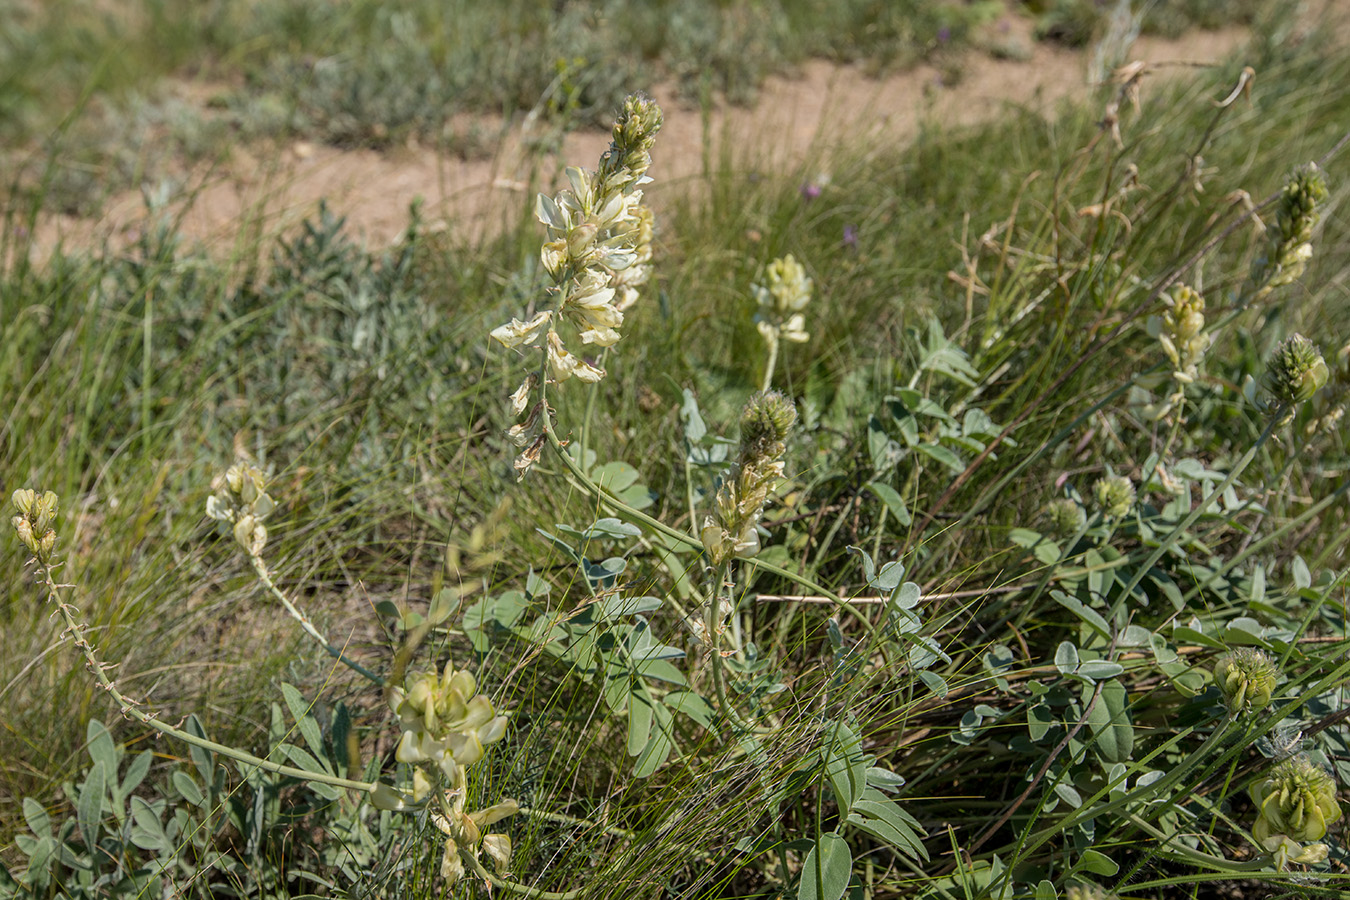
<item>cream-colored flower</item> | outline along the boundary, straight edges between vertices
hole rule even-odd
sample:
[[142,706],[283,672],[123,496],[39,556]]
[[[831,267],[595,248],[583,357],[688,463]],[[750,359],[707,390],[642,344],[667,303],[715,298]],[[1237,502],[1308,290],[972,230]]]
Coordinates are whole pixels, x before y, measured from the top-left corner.
[[[557,383],[572,378],[595,384],[606,374],[602,368],[580,358],[566,342],[578,339],[582,345],[608,348],[621,340],[624,312],[636,302],[640,288],[650,277],[652,214],[643,204],[642,186],[651,161],[649,152],[662,122],[661,110],[653,101],[639,94],[627,99],[613,131],[613,141],[593,173],[575,166],[565,169],[568,186],[553,196],[539,194],[534,212],[547,231],[539,257],[553,284],[547,290],[554,308],[538,313],[528,323],[515,319],[491,332],[493,337],[510,348],[537,342],[542,334],[548,381]],[[511,440],[529,448],[516,459],[516,468],[523,476],[538,455],[541,440],[532,427],[512,427]],[[533,387],[512,394],[511,403],[517,417],[532,408],[528,395]],[[567,322],[566,337],[558,329]]]
[[552,311],[542,311],[526,322],[513,318],[510,323],[498,327],[491,332],[490,336],[508,348],[512,348],[525,344],[533,343],[545,327],[552,319],[553,315]]
[[779,339],[799,343],[809,341],[810,334],[805,328],[805,318],[801,311],[810,302],[813,284],[804,267],[791,255],[772,261],[766,268],[766,285],[754,284],[751,289],[761,310],[756,317],[757,329],[772,348]]

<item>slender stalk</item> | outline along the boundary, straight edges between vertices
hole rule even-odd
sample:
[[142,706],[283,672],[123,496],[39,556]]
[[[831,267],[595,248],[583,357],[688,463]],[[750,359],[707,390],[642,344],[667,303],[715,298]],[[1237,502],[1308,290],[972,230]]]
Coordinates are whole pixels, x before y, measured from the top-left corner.
[[[644,526],[670,539],[692,548],[702,549],[701,541],[662,522],[632,507],[594,482],[568,453],[553,427],[549,414],[545,412],[541,416],[544,432],[549,443],[564,466],[583,488],[598,502],[610,508],[630,523]],[[748,558],[744,562],[763,572],[784,578],[830,600],[836,607],[854,617],[871,636],[877,630],[866,615],[833,592],[804,576],[755,558]]]
[[134,701],[122,694],[106,673],[106,665],[98,659],[95,649],[85,637],[86,627],[76,619],[74,608],[60,598],[60,588],[73,586],[56,584],[52,574],[55,563],[40,563],[43,584],[48,594],[48,600],[55,606],[76,646],[83,653],[88,668],[104,691],[110,695],[124,715],[166,735],[225,757],[263,770],[313,783],[320,783],[367,793],[372,792],[377,785],[280,764],[195,735],[158,720],[155,715],[143,712]]
[[299,623],[303,631],[321,645],[330,656],[367,679],[377,686],[382,687],[386,685],[385,679],[344,655],[340,649],[329,641],[277,586],[272,578],[264,560],[258,554],[250,554],[249,558],[261,582],[282,605],[289,615]]
[[[778,729],[755,725],[745,720],[729,699],[726,691],[723,674],[723,663],[719,646],[720,618],[723,584],[729,564],[725,562],[716,568],[714,586],[705,618],[705,625],[710,643],[709,650],[715,691],[719,707],[737,729],[754,734],[774,734]],[[734,605],[727,600],[732,610],[732,615],[736,615]]]
[[521,895],[532,900],[575,900],[586,892],[583,887],[564,892],[552,892],[501,878],[491,873],[477,858],[471,851],[461,848],[460,853],[461,858],[477,876],[498,889]]
[[1201,866],[1206,866],[1222,872],[1245,872],[1258,871],[1271,866],[1271,859],[1266,856],[1240,863],[1222,857],[1196,850],[1180,843],[1175,842],[1175,835],[1169,835],[1135,814],[1127,814],[1126,819],[1143,831],[1162,842],[1164,855],[1176,861]]
[[771,389],[773,376],[776,366],[776,362],[778,354],[779,342],[778,336],[776,334],[768,340],[769,350],[769,354],[761,384],[761,391],[767,392]]

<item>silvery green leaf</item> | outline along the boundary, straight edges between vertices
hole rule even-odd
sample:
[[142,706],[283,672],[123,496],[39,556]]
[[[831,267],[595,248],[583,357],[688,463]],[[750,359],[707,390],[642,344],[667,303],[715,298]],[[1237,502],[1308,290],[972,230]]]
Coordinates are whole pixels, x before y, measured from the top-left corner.
[[839,900],[847,888],[851,874],[852,858],[851,850],[842,837],[833,833],[824,833],[808,854],[801,871],[797,900]]

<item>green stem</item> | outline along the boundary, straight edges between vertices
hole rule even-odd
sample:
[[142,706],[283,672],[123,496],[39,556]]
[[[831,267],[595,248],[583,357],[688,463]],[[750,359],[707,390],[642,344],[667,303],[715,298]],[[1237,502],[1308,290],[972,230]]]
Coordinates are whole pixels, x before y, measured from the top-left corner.
[[[723,677],[723,664],[718,640],[720,611],[723,593],[723,584],[729,565],[726,561],[715,569],[715,579],[705,618],[705,626],[708,636],[714,685],[719,707],[738,730],[754,734],[773,734],[778,729],[754,725],[742,718],[739,712],[728,698]],[[732,615],[736,614],[734,605],[728,600]]]
[[460,847],[460,856],[476,875],[496,888],[518,894],[532,900],[575,900],[585,892],[584,887],[564,892],[554,892],[532,887],[516,882],[503,879],[493,874],[483,866],[471,850]]
[[[675,529],[632,507],[597,484],[586,474],[567,451],[555,432],[548,412],[541,413],[544,432],[550,445],[569,472],[592,498],[610,508],[630,523],[644,526],[669,539],[698,550],[703,548],[699,539]],[[833,592],[806,577],[755,558],[747,558],[744,562],[763,572],[784,578],[830,600],[835,607],[854,617],[871,636],[876,633],[875,627],[864,614]]]
[[779,344],[778,336],[776,334],[768,340],[769,348],[769,355],[761,384],[761,391],[766,392],[770,390],[772,385],[772,378],[775,370]]
[[1167,834],[1135,814],[1127,814],[1125,818],[1137,827],[1162,842],[1167,855],[1176,861],[1210,867],[1223,872],[1243,872],[1258,871],[1271,865],[1270,859],[1264,857],[1240,863],[1194,849],[1182,844],[1174,842],[1174,835]]
[[268,590],[283,606],[290,616],[298,622],[304,632],[320,644],[330,656],[366,678],[377,686],[384,687],[386,683],[384,678],[345,656],[339,648],[330,642],[276,585],[260,555],[250,554],[249,558],[261,582]]
[[76,645],[84,655],[88,667],[104,691],[110,695],[123,714],[159,732],[186,743],[263,770],[313,783],[320,783],[367,793],[375,788],[375,784],[346,779],[324,773],[310,771],[276,763],[192,734],[167,724],[140,710],[136,704],[120,692],[106,673],[104,664],[98,659],[93,647],[84,636],[84,626],[75,619],[73,608],[60,599],[59,589],[52,576],[53,563],[42,564],[43,581],[48,593],[48,598],[56,607]]

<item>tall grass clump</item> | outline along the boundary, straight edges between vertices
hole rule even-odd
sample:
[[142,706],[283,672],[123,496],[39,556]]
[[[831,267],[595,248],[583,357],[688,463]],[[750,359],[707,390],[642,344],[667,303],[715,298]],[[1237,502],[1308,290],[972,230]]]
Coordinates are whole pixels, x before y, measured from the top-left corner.
[[1332,51],[1231,67],[1156,97],[1145,66],[1128,66],[1090,105],[953,134],[931,127],[912,148],[840,154],[825,180],[721,173],[660,213],[662,110],[640,93],[623,100],[606,154],[536,201],[530,226],[471,251],[418,231],[380,256],[351,245],[331,215],[231,267],[190,251],[162,228],[128,254],[15,265],[5,303],[4,396],[17,396],[3,436],[11,525],[6,672],[17,735],[7,759],[8,895],[508,894],[545,900],[616,896],[1013,898],[1214,896],[1228,890],[1335,889],[1344,876],[1339,786],[1346,782],[1343,411],[1349,379],[1335,284],[1342,278],[1345,97],[1316,86],[1350,75],[1350,55]]

